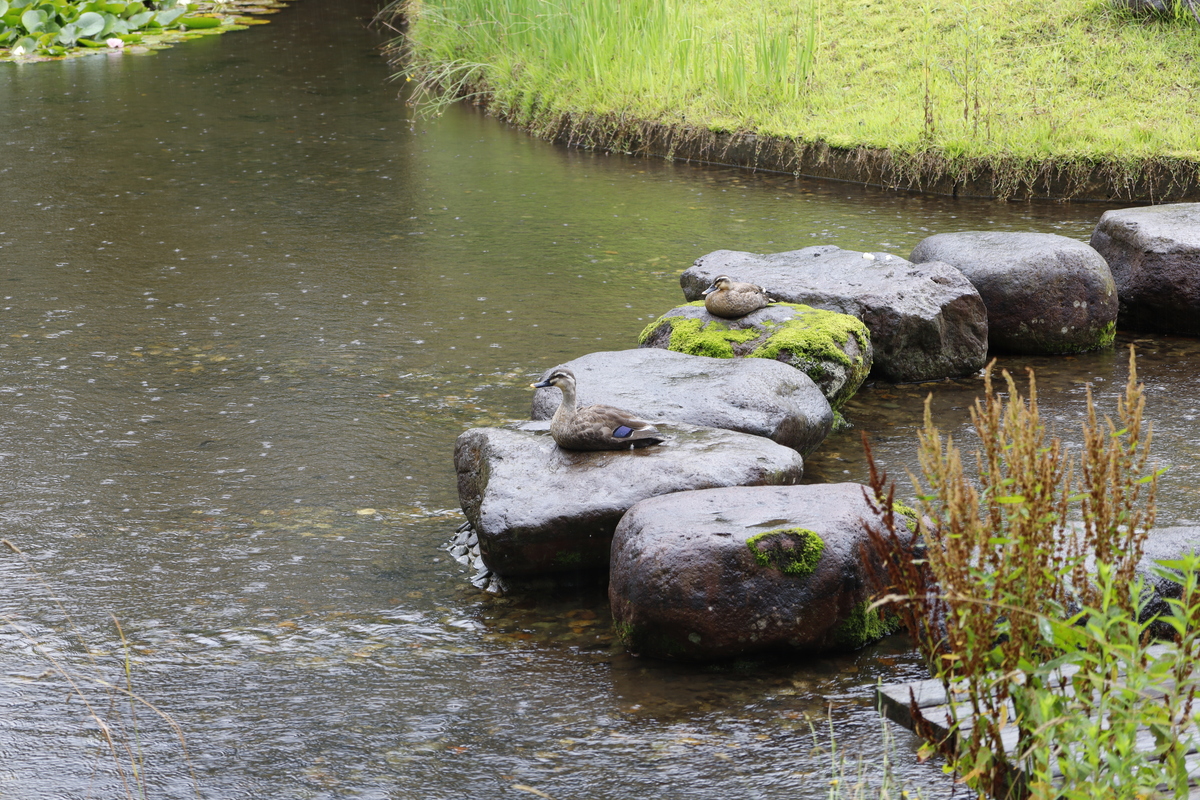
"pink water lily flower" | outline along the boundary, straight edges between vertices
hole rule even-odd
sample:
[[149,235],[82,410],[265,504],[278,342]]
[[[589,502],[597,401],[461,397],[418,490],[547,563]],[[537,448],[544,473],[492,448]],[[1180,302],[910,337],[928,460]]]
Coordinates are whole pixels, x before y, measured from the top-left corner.
[[116,49],[120,49],[125,46],[125,42],[119,38],[114,37],[112,38],[106,39],[105,43],[108,47]]

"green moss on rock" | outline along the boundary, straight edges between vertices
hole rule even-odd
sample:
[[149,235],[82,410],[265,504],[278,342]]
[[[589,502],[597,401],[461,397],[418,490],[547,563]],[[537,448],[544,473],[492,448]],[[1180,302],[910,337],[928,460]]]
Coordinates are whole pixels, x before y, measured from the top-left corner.
[[583,561],[583,556],[581,552],[577,551],[561,551],[554,557],[554,564],[559,567],[573,568],[577,568],[581,566]]
[[854,606],[849,616],[834,632],[835,642],[838,647],[851,650],[860,648],[894,633],[899,629],[899,619],[893,615],[881,615],[877,608],[871,608],[869,601],[863,601]]
[[689,646],[686,642],[698,645],[699,636],[694,632],[681,640],[674,635],[652,630],[646,627],[626,622],[614,622],[614,628],[618,641],[628,650],[633,653],[663,658],[681,658],[686,656]]
[[[732,359],[735,355],[733,345],[746,343],[758,338],[760,334],[754,328],[740,329],[730,329],[728,325],[717,322],[711,322],[705,325],[702,320],[677,317],[663,317],[646,327],[639,338],[639,343],[645,343],[650,336],[663,325],[669,325],[671,329],[669,350],[693,355]],[[702,305],[702,302],[690,305]]]
[[918,511],[912,507],[902,503],[894,502],[892,506],[894,513],[900,515],[903,519],[904,523],[909,530],[913,532],[917,532],[919,525],[920,515]]
[[[853,316],[793,303],[772,303],[765,314],[755,313],[753,321],[716,319],[706,314],[701,317],[668,313],[646,327],[639,336],[639,344],[657,346],[692,355],[724,358],[743,357],[779,360],[805,372],[825,393],[835,411],[856,391],[871,369],[869,330],[862,321]],[[680,308],[702,308],[704,303],[697,301]]]
[[769,332],[769,337],[763,344],[747,355],[753,357],[777,359],[782,351],[816,360],[836,362],[848,367],[862,366],[864,361],[860,355],[852,359],[843,349],[849,339],[854,338],[862,352],[869,348],[870,335],[866,325],[856,317],[831,311],[816,309],[802,304],[779,303],[778,305],[794,308],[797,313],[796,318],[782,324],[767,322],[765,326]]
[[745,543],[759,565],[764,567],[775,568],[788,575],[801,579],[805,578],[814,571],[819,562],[824,550],[824,542],[818,534],[812,530],[797,527],[771,530],[751,536]]
[[1090,342],[1081,336],[1065,337],[1068,331],[1046,331],[1039,327],[1031,327],[1021,322],[1019,336],[1012,341],[1002,344],[1003,349],[1012,352],[1052,355],[1066,355],[1096,351],[1113,345],[1116,334],[1116,321],[1112,321],[1090,328],[1089,334],[1095,337]]

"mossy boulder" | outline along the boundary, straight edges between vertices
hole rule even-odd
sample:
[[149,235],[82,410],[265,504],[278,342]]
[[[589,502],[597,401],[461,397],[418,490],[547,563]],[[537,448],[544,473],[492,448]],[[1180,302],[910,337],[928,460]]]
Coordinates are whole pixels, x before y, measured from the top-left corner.
[[882,618],[869,604],[878,589],[871,581],[879,562],[869,563],[863,521],[876,518],[859,483],[746,487],[685,492],[640,501],[625,514],[612,539],[609,596],[618,634],[631,652],[647,656],[687,660],[723,659],[774,651],[812,655],[857,649],[895,631],[895,620]]
[[873,351],[867,327],[856,317],[797,304],[775,303],[738,319],[724,319],[708,314],[701,302],[694,302],[671,310],[646,327],[639,338],[639,345],[695,355],[723,358],[760,358],[780,361],[804,372],[821,390],[835,411],[856,392],[871,370]]
[[961,272],[948,264],[937,262],[914,264],[893,254],[850,251],[829,244],[780,253],[766,254],[721,250],[704,255],[679,277],[686,300],[697,301],[716,276],[727,275],[737,280],[762,285],[775,299],[850,315],[862,320],[870,332],[873,355],[873,378],[899,383],[965,376],[976,372],[987,362],[988,316],[978,292]]

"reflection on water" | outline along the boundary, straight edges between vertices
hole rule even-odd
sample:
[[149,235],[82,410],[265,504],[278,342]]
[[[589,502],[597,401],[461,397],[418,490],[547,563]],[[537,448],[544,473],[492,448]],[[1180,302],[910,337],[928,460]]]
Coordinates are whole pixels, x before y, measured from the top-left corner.
[[[150,57],[88,58],[60,64],[8,65],[0,73],[3,196],[0,200],[0,525],[29,558],[0,557],[6,626],[0,628],[0,793],[23,797],[123,796],[123,781],[84,706],[67,696],[50,656],[82,677],[101,714],[141,748],[151,795],[190,796],[193,769],[203,797],[434,798],[524,795],[603,798],[826,797],[830,719],[840,747],[877,768],[886,747],[869,697],[875,680],[919,676],[921,666],[900,638],[846,657],[695,668],[632,659],[616,647],[603,590],[592,586],[482,596],[441,546],[460,520],[450,455],[462,429],[526,416],[532,378],[552,364],[596,350],[631,348],[645,323],[682,300],[676,276],[701,254],[723,248],[770,252],[826,243],[904,255],[927,234],[973,228],[1047,231],[1087,239],[1101,206],[996,204],[873,192],[860,187],[574,151],[538,143],[467,108],[415,121],[390,84],[366,0],[336,7],[308,0],[245,33],[209,38]],[[806,480],[862,480],[861,431],[897,477],[913,465],[913,435],[925,394],[934,390],[938,422],[962,438],[978,379],[925,385],[867,387],[846,409],[856,428],[833,437],[809,460]],[[1160,457],[1175,465],[1163,487],[1163,524],[1196,520],[1194,340],[1139,339]],[[1046,415],[1072,430],[1089,380],[1108,402],[1123,380],[1124,357],[1114,352],[1063,359],[1005,359],[1009,369],[1037,366]],[[136,722],[96,679],[121,684],[128,654],[135,691],[179,720],[191,758],[185,763],[171,729],[144,707]],[[952,792],[937,766],[916,764],[911,736],[896,731],[896,770],[933,797]],[[123,648],[109,615],[119,619],[129,646]]]

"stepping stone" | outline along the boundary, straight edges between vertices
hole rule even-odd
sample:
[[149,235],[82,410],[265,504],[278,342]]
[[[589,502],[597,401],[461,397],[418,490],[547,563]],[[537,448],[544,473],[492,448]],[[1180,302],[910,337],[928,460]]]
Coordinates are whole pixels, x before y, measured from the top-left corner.
[[[604,404],[618,407],[653,422],[667,421],[732,430],[765,437],[808,455],[823,441],[832,428],[834,416],[821,390],[803,373],[784,364],[769,360],[737,361],[695,356],[655,349],[595,352],[545,371],[543,378],[559,367],[568,367],[576,376],[579,405]],[[534,420],[551,419],[561,400],[561,393],[553,387],[534,392],[531,416]]]
[[1200,336],[1200,203],[1184,203],[1106,211],[1101,217],[1091,237],[1091,245],[1107,260],[1115,282],[1120,305],[1119,322],[1123,329]]
[[460,504],[477,537],[484,564],[500,576],[511,577],[577,570],[602,569],[608,565],[612,534],[624,513],[638,501],[663,494],[712,487],[797,484],[803,474],[802,456],[795,450],[759,436],[719,429],[677,424],[658,426],[669,437],[661,444],[632,450],[579,452],[560,449],[548,435],[548,422],[525,423],[526,430],[490,427],[467,430],[457,438],[454,455]]
[[971,281],[987,308],[990,347],[995,351],[1023,354],[1060,354],[1084,352],[1111,346],[1115,336],[1117,313],[1117,287],[1104,257],[1089,245],[1057,234],[1024,232],[968,231],[933,235],[921,241],[909,256],[914,262],[939,261],[953,265]]
[[870,372],[873,355],[869,332],[861,320],[849,315],[795,304],[774,303],[737,319],[718,318],[706,311],[702,301],[672,309],[643,330],[639,342],[641,347],[661,348],[694,355],[724,358],[775,360],[799,370],[810,377],[836,412],[853,395]]
[[859,484],[835,484],[725,488],[672,494],[639,502],[624,516],[613,537],[609,595],[617,631],[631,651],[647,656],[691,660],[719,659],[769,651],[783,651],[809,655],[857,649],[894,631],[894,624],[868,609],[873,592],[863,548],[868,539],[861,520],[875,518]]
[[681,275],[681,285],[688,301],[700,300],[702,291],[719,275],[763,286],[774,299],[856,316],[869,328],[874,357],[872,376],[891,382],[927,381],[974,374],[986,364],[988,319],[983,301],[968,280],[950,265],[938,263],[915,264],[892,254],[858,252],[825,245],[766,255],[724,250],[704,255]]

